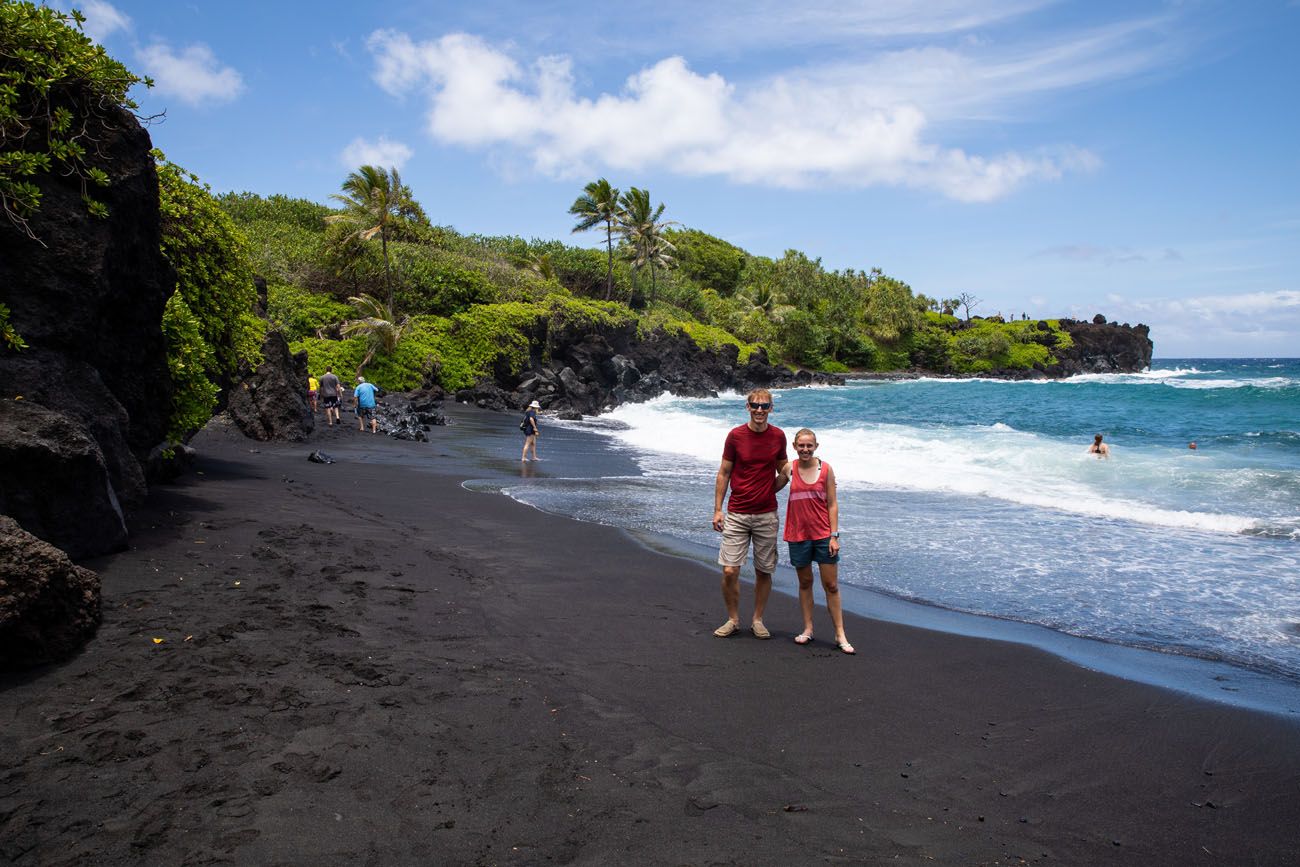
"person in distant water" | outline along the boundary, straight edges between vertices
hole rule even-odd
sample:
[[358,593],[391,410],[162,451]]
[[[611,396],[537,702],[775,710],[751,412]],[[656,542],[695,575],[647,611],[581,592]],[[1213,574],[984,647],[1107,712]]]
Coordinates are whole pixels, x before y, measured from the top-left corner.
[[1103,442],[1103,435],[1099,433],[1095,435],[1093,444],[1088,448],[1088,453],[1094,455],[1099,459],[1108,459],[1110,452],[1109,446]]
[[359,430],[364,432],[366,419],[369,420],[372,434],[377,432],[376,403],[377,387],[371,383],[367,382],[363,376],[358,376],[358,383],[354,390],[357,406]]
[[851,655],[856,653],[845,634],[837,578],[840,547],[835,475],[830,465],[815,457],[818,444],[815,433],[805,427],[795,434],[794,445],[798,460],[792,468],[784,537],[788,545],[790,561],[796,570],[799,582],[799,600],[804,623],[803,632],[794,638],[795,644],[806,645],[812,643],[814,599],[812,563],[816,561],[835,635],[835,643],[841,652]]
[[340,408],[341,385],[338,378],[332,371],[332,367],[327,366],[325,374],[319,380],[319,393],[324,407],[327,420],[327,426],[331,427],[335,424],[341,422]]
[[1193,451],[1197,449],[1197,444],[1194,440],[1188,444],[1188,446],[1189,450],[1193,450]]
[[319,384],[317,378],[313,376],[309,376],[309,382],[308,399],[310,407],[313,413],[317,412],[318,408],[318,392]]
[[521,457],[521,461],[531,460],[528,456],[531,451],[533,461],[538,460],[536,449],[537,438],[540,434],[537,416],[537,411],[541,408],[539,402],[535,400],[528,405],[521,427],[524,434],[524,442]]
[[[713,633],[719,637],[728,637],[739,629],[739,573],[752,543],[755,574],[755,599],[751,628],[755,638],[766,639],[771,635],[762,620],[777,561],[777,538],[778,522],[776,493],[789,481],[786,437],[781,429],[767,423],[773,404],[770,391],[756,388],[747,395],[748,423],[732,429],[726,437],[722,459],[715,481],[715,509],[711,526],[723,535],[717,563],[722,566],[722,594],[729,619]],[[729,488],[730,492],[725,513],[722,506]]]

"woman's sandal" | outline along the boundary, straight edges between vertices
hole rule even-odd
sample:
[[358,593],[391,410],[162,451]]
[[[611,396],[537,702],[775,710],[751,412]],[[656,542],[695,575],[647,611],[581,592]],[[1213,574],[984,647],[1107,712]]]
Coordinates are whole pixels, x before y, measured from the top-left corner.
[[807,645],[811,643],[813,639],[812,633],[804,632],[794,637],[794,642],[799,645]]
[[848,655],[855,655],[856,652],[852,645],[846,641],[836,643],[840,651]]

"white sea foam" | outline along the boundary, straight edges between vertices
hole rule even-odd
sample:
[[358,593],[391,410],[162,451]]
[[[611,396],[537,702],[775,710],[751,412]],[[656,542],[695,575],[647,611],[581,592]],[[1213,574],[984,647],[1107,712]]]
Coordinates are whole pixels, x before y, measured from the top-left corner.
[[[846,490],[870,487],[982,497],[1092,517],[1222,533],[1240,533],[1253,531],[1261,521],[1251,516],[1163,507],[1143,496],[1146,489],[1174,471],[1166,459],[1146,458],[1136,451],[1116,450],[1116,459],[1105,463],[1087,455],[1082,446],[1020,431],[1000,422],[991,425],[954,428],[877,424],[864,427],[819,429],[823,457],[835,467],[837,477]],[[703,471],[716,466],[722,442],[735,420],[709,419],[675,398],[667,397],[646,403],[622,406],[610,415],[628,426],[607,434],[642,455],[641,466],[648,475],[673,475]]]

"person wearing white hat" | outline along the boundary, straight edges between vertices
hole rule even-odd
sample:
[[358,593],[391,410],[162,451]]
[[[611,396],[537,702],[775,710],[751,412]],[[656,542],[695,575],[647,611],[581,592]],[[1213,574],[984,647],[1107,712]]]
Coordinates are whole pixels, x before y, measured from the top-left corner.
[[530,460],[529,456],[530,450],[532,455],[531,460],[538,460],[536,449],[537,438],[540,434],[536,411],[541,408],[539,401],[533,400],[526,410],[524,418],[520,426],[525,438],[520,461]]

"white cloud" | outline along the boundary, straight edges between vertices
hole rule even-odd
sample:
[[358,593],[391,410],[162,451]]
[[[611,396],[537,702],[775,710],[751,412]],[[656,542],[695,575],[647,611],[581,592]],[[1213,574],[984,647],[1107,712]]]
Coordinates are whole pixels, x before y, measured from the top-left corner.
[[360,137],[356,138],[345,147],[340,155],[340,161],[346,168],[353,170],[362,165],[373,165],[386,168],[393,167],[401,169],[413,154],[412,148],[401,142],[391,141],[383,135],[376,141],[369,141]]
[[82,0],[82,2],[73,4],[83,12],[85,19],[82,30],[94,41],[101,44],[111,35],[119,30],[129,31],[131,27],[131,19],[111,4],[102,0]]
[[697,74],[682,57],[668,57],[629,76],[620,91],[589,98],[576,94],[572,60],[562,56],[540,57],[527,66],[476,36],[460,33],[418,43],[399,31],[376,31],[367,42],[376,62],[374,79],[391,94],[423,93],[429,101],[428,130],[436,140],[472,148],[507,147],[522,151],[540,173],[573,178],[598,170],[662,168],[684,174],[721,176],[737,182],[796,187],[818,184],[897,185],[931,189],[962,201],[987,201],[1003,196],[1024,182],[1095,168],[1100,161],[1086,150],[1070,146],[984,156],[936,143],[931,113],[938,108],[941,121],[986,111],[997,101],[1021,94],[1030,86],[1013,75],[1013,67],[1045,81],[1044,90],[1073,86],[1088,76],[1080,72],[1045,75],[1054,64],[1082,65],[1085,50],[1004,62],[976,75],[971,61],[947,51],[889,55],[864,65],[794,70],[751,83],[732,83],[717,73]]
[[155,92],[164,95],[172,95],[193,106],[208,102],[228,102],[240,95],[244,89],[242,77],[234,68],[222,65],[208,46],[200,43],[193,44],[178,52],[162,41],[137,50],[137,57],[143,68],[155,80]]
[[1157,345],[1157,356],[1211,357],[1219,355],[1294,355],[1294,347],[1300,344],[1300,290],[1275,290],[1233,294],[1206,295],[1183,298],[1132,299],[1113,294],[1107,297],[1106,312],[1112,319],[1123,321],[1142,321],[1151,325],[1152,337]]

